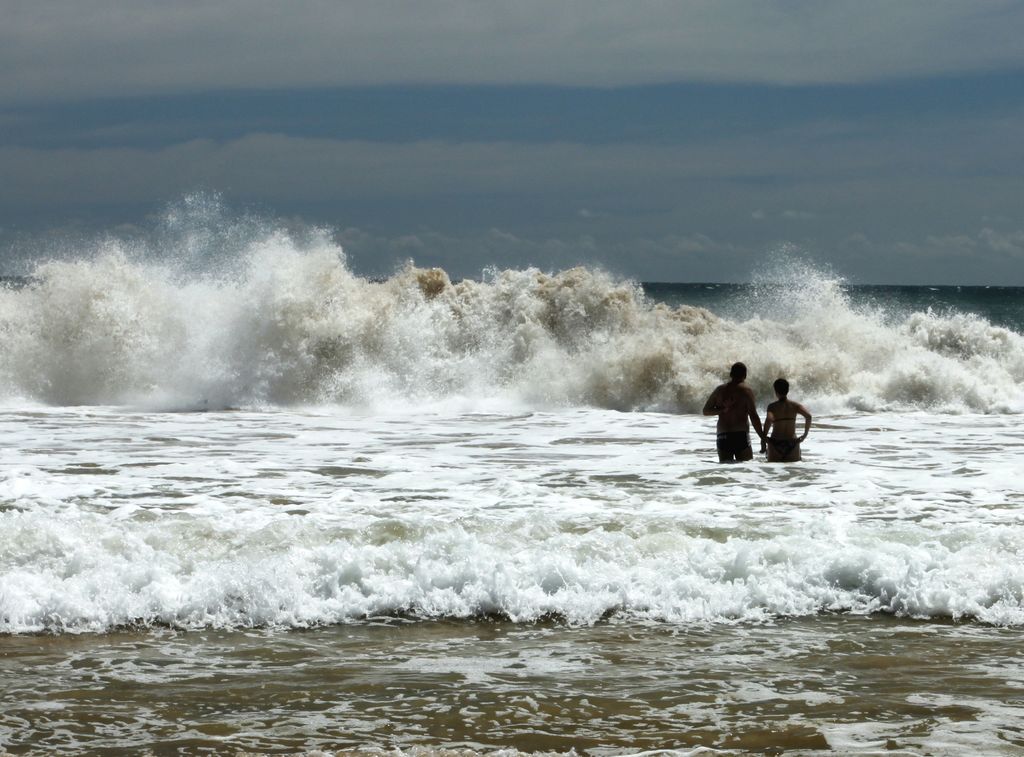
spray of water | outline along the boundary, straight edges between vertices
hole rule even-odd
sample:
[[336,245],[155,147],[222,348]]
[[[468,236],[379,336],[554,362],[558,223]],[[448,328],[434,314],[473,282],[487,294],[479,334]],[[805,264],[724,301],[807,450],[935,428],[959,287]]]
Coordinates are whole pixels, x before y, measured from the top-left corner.
[[384,282],[355,276],[328,229],[291,230],[257,217],[227,218],[215,198],[187,198],[169,210],[159,228],[146,239],[105,239],[74,258],[37,264],[28,286],[0,291],[0,397],[52,404],[136,404],[171,408],[311,404],[374,404],[468,398],[507,398],[534,406],[571,405],[695,412],[732,361],[745,360],[757,395],[768,396],[775,377],[788,376],[796,394],[826,411],[925,408],[941,411],[1019,412],[1024,408],[1024,337],[972,315],[923,312],[895,319],[883,310],[853,307],[836,278],[784,253],[761,270],[738,319],[724,319],[696,307],[669,308],[646,299],[638,285],[586,267],[550,274],[536,269],[488,271],[480,281],[451,282],[443,270],[405,266]]

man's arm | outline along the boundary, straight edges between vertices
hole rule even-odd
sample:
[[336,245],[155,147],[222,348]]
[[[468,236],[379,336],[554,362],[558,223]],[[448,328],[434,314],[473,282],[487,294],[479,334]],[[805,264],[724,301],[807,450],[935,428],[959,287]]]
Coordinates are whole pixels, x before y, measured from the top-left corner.
[[752,390],[748,389],[746,393],[748,400],[748,416],[759,438],[763,439],[765,435],[760,419],[757,412],[754,396]]
[[712,393],[705,404],[702,412],[704,416],[716,416],[720,414],[721,408],[718,403],[718,399],[721,387],[717,387]]
[[812,417],[809,411],[800,403],[794,403],[796,412],[804,417],[804,427],[803,434],[799,437],[799,441],[803,441],[807,436],[811,427]]

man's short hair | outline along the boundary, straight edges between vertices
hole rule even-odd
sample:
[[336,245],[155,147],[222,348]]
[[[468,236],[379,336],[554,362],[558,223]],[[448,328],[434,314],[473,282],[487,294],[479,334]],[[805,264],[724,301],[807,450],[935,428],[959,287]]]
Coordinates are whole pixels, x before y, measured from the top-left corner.
[[731,366],[730,373],[730,377],[739,381],[741,381],[745,379],[747,375],[747,369],[744,363],[740,362],[736,362]]
[[776,393],[781,397],[785,397],[788,395],[789,387],[789,382],[783,378],[779,378],[773,383],[773,387]]

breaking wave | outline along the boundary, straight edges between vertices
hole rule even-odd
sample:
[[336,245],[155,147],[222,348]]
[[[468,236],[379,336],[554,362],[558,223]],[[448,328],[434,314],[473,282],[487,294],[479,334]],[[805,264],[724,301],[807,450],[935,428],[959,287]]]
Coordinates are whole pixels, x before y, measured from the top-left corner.
[[219,523],[200,518],[188,519],[173,535],[161,520],[134,526],[79,512],[55,518],[52,512],[26,513],[8,523],[15,558],[27,567],[13,570],[0,590],[0,633],[51,632],[102,632],[121,627],[170,626],[180,628],[310,627],[394,615],[420,619],[501,616],[520,623],[555,617],[571,624],[590,624],[607,617],[674,623],[752,621],[825,612],[882,613],[921,618],[972,618],[999,625],[1024,626],[1020,594],[1024,574],[1012,536],[978,528],[975,541],[928,539],[916,544],[894,542],[877,529],[862,526],[854,533],[828,532],[718,541],[652,525],[637,533],[571,532],[525,520],[504,523],[502,529],[412,524],[400,539],[383,522],[368,526],[363,537],[304,520],[247,532],[242,518]]
[[[926,408],[938,412],[1020,412],[1024,407],[1024,336],[970,314],[919,312],[896,318],[882,310],[852,306],[836,278],[804,270],[800,287],[753,299],[748,321],[728,320],[699,307],[669,307],[647,299],[638,285],[586,267],[549,274],[536,269],[487,271],[481,280],[451,281],[445,271],[407,266],[382,282],[359,277],[348,268],[342,251],[325,231],[297,235],[258,224],[232,251],[231,262],[197,274],[171,262],[154,262],[127,243],[110,241],[88,258],[39,264],[25,287],[0,289],[0,397],[58,405],[122,404],[172,408],[313,404],[378,405],[460,398],[508,398],[533,406],[571,405],[694,412],[733,361],[744,360],[758,396],[768,396],[774,378],[788,376],[798,397],[814,402],[820,411]],[[181,253],[194,263],[196,242],[190,238]]]

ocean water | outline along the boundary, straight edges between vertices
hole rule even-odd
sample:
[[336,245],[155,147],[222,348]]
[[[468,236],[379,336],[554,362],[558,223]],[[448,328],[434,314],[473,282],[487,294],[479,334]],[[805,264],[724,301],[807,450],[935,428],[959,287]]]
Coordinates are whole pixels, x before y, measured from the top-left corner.
[[[11,752],[300,753],[340,750],[576,752],[601,755],[665,749],[686,753],[872,752],[1017,754],[1024,749],[1024,292],[1010,288],[853,287],[797,261],[783,260],[797,284],[782,289],[766,274],[750,285],[637,285],[585,267],[557,273],[497,270],[455,284],[441,271],[406,267],[382,282],[353,275],[326,233],[297,238],[273,229],[248,236],[225,264],[197,266],[193,248],[159,259],[113,242],[87,256],[38,265],[30,277],[0,288],[0,745]],[[698,414],[707,395],[742,358],[762,412],[773,380],[783,374],[816,417],[800,464],[717,464],[713,420]]]

